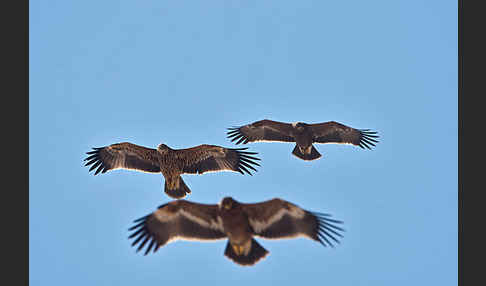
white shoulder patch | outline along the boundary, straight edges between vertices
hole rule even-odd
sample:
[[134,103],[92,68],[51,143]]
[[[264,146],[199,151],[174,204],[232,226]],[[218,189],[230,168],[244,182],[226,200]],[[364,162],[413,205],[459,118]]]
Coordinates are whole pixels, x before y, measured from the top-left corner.
[[158,220],[165,223],[175,220],[178,216],[183,216],[190,220],[195,222],[201,225],[202,226],[217,230],[224,232],[222,220],[220,217],[217,217],[217,220],[210,220],[209,222],[199,217],[192,215],[192,214],[181,209],[177,212],[175,213],[171,213],[167,211],[164,209],[160,209],[154,213]]
[[284,208],[280,209],[277,213],[272,216],[266,221],[263,220],[249,219],[249,221],[254,230],[258,233],[266,229],[279,220],[286,214],[288,214],[292,217],[296,219],[301,219],[305,216],[305,212],[302,210],[296,207],[291,206],[289,211],[288,210]]
[[196,222],[201,225],[206,227],[224,232],[223,225],[221,217],[217,216],[217,220],[211,220],[208,222],[205,220],[193,215],[190,213],[183,210],[180,210],[180,214],[186,217],[191,220]]

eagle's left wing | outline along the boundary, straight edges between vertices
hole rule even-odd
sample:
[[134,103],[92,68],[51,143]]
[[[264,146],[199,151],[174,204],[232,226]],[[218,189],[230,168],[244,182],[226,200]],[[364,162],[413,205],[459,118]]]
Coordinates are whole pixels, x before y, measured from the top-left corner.
[[293,237],[303,236],[319,242],[325,246],[328,245],[333,246],[330,239],[339,244],[339,240],[334,236],[343,237],[339,231],[345,231],[336,225],[343,222],[335,220],[329,218],[330,215],[306,211],[295,205],[289,202],[277,198],[265,202],[252,204],[242,204],[242,208],[249,218],[249,222],[254,231],[255,235],[270,239],[294,238]]
[[313,141],[317,143],[328,143],[347,144],[351,144],[362,148],[366,148],[371,149],[369,145],[373,146],[380,141],[375,140],[380,136],[377,136],[375,132],[368,129],[356,129],[339,123],[337,122],[332,121],[328,122],[315,124],[310,124],[310,126],[314,136]]
[[250,175],[252,175],[249,169],[256,171],[255,166],[261,166],[256,161],[261,159],[251,156],[258,153],[243,151],[249,148],[237,148],[233,149],[212,145],[203,144],[192,148],[177,150],[177,156],[184,164],[183,172],[191,174],[202,174],[206,172],[225,171],[233,171],[241,173],[245,172]]

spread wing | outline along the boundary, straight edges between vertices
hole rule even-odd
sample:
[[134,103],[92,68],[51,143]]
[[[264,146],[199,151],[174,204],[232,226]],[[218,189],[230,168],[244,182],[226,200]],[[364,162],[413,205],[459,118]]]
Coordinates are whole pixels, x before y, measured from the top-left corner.
[[104,173],[107,171],[117,169],[130,169],[139,171],[156,173],[161,171],[160,170],[157,154],[157,150],[140,146],[126,142],[123,143],[119,143],[99,148],[93,148],[93,151],[85,153],[91,155],[83,160],[88,162],[84,165],[87,166],[92,165],[89,170],[90,171],[97,169],[94,175],[96,175],[100,172]]
[[373,146],[380,141],[375,140],[379,137],[375,132],[368,129],[358,129],[352,128],[334,121],[322,123],[316,124],[310,124],[312,130],[314,135],[314,142],[319,143],[328,143],[347,144],[351,144],[362,148],[366,148],[371,149],[369,145]]
[[250,224],[253,229],[255,235],[265,238],[272,239],[292,238],[302,236],[306,237],[319,242],[324,246],[328,245],[333,246],[331,240],[339,244],[339,240],[334,236],[341,237],[343,229],[336,225],[343,222],[328,218],[331,215],[306,211],[291,203],[280,199],[274,199],[265,202],[253,204],[243,204],[242,207],[248,216]]
[[177,200],[160,206],[155,212],[134,221],[135,225],[129,228],[130,234],[129,239],[134,239],[132,246],[138,245],[137,252],[141,250],[148,243],[145,253],[146,256],[152,249],[154,253],[162,246],[168,243],[179,239],[188,240],[215,240],[227,237],[224,232],[221,218],[218,215],[218,205],[212,205],[200,204],[182,200]]
[[295,142],[295,140],[291,134],[293,128],[291,124],[269,120],[262,120],[250,124],[239,127],[228,128],[229,131],[227,133],[229,139],[230,137],[232,142],[239,140],[234,144],[238,144],[242,143],[245,144],[249,142],[262,141],[270,141],[291,142]]
[[242,174],[246,173],[252,175],[249,169],[256,171],[255,166],[260,166],[256,161],[261,159],[251,156],[258,153],[243,151],[249,148],[241,148],[233,149],[212,145],[203,144],[192,148],[177,150],[177,157],[184,162],[183,172],[191,174],[202,174],[206,172],[227,171],[234,171]]

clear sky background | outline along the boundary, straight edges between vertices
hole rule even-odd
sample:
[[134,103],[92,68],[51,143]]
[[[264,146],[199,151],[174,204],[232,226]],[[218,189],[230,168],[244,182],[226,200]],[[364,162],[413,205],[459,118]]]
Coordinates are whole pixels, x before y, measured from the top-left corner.
[[[208,283],[219,285],[324,285],[457,285],[457,1],[356,1],[303,1],[30,1],[30,144],[29,253],[30,285],[154,285]],[[240,267],[222,255],[226,242],[222,240],[209,243],[178,241],[160,248],[157,253],[144,256],[129,245],[128,230],[133,220],[153,211],[170,200],[163,192],[163,176],[124,170],[93,176],[84,165],[85,152],[93,148],[124,141],[155,148],[161,141],[174,148],[186,148],[205,143],[235,147],[226,137],[226,128],[263,119],[314,123],[334,120],[355,128],[370,128],[380,134],[380,143],[371,151],[348,145],[316,145],[323,158],[307,163],[291,155],[293,144],[255,143],[246,145],[262,159],[258,172],[252,176],[229,172],[182,176],[193,192],[186,199],[203,203],[217,203],[226,195],[243,202],[257,202],[277,197],[288,200],[308,210],[330,213],[337,219],[344,220],[345,236],[335,248],[325,248],[318,243],[304,238],[277,241],[257,239],[271,253],[253,267]]]

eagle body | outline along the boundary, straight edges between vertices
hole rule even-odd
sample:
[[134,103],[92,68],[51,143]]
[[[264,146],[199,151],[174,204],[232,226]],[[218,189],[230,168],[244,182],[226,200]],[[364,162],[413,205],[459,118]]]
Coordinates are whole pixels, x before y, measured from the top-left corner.
[[223,224],[223,228],[231,243],[239,245],[245,243],[251,239],[252,237],[250,233],[251,232],[251,228],[249,224],[248,219],[240,207],[236,207],[233,209],[228,210],[224,209],[221,209],[220,214]]
[[241,207],[242,206],[236,205],[230,209],[221,208],[221,216],[223,224],[223,228],[228,238],[232,248],[235,254],[239,255],[243,254],[248,255],[251,249],[252,230],[247,217]]
[[86,152],[89,156],[83,160],[87,161],[86,166],[92,165],[88,171],[96,170],[94,174],[104,173],[110,170],[121,169],[127,169],[152,173],[161,173],[165,180],[164,190],[166,194],[172,198],[180,199],[192,192],[180,176],[183,174],[202,174],[207,172],[228,171],[238,172],[242,174],[246,173],[252,175],[250,170],[256,171],[255,166],[260,166],[256,161],[261,159],[253,156],[258,153],[243,151],[248,148],[237,148],[233,149],[212,145],[204,144],[190,148],[182,149],[173,149],[164,144],[160,144],[156,149],[148,148],[127,142],[122,142],[99,148],[93,148],[94,151]]
[[184,166],[190,164],[187,157],[182,156],[178,156],[179,150],[175,150],[171,148],[164,144],[160,144],[157,149],[159,166],[160,166],[161,172],[165,180],[165,191],[170,197],[177,198],[183,198],[186,194],[191,192],[189,188],[185,184],[180,176],[183,172]]
[[328,143],[341,144],[350,144],[363,148],[371,149],[370,146],[375,146],[378,137],[375,132],[368,129],[356,129],[334,121],[312,124],[302,122],[290,123],[281,122],[265,119],[244,126],[228,128],[227,136],[236,144],[262,141],[277,142],[295,142],[296,144],[292,152],[292,154],[301,159],[307,161],[319,159],[322,155],[314,148],[313,143],[319,143],[324,144]]
[[[295,140],[296,144],[295,149],[292,153],[298,157],[307,160],[309,156],[311,155],[313,146],[313,134],[309,124],[298,122],[292,124],[291,135]],[[318,153],[318,157],[314,158],[316,159],[322,156]]]
[[247,204],[239,202],[230,197],[226,197],[217,205],[202,204],[183,200],[177,200],[160,206],[155,212],[133,221],[137,224],[128,229],[132,232],[129,238],[134,240],[132,246],[138,245],[137,252],[148,245],[145,251],[145,255],[151,251],[155,252],[162,246],[176,239],[209,241],[228,238],[224,255],[239,265],[253,265],[270,253],[256,241],[255,237],[271,239],[293,238],[302,236],[318,242],[325,246],[333,246],[332,241],[339,243],[338,237],[342,237],[341,232],[345,230],[336,225],[343,222],[331,219],[330,215],[307,211],[289,202],[277,198],[259,203]]

